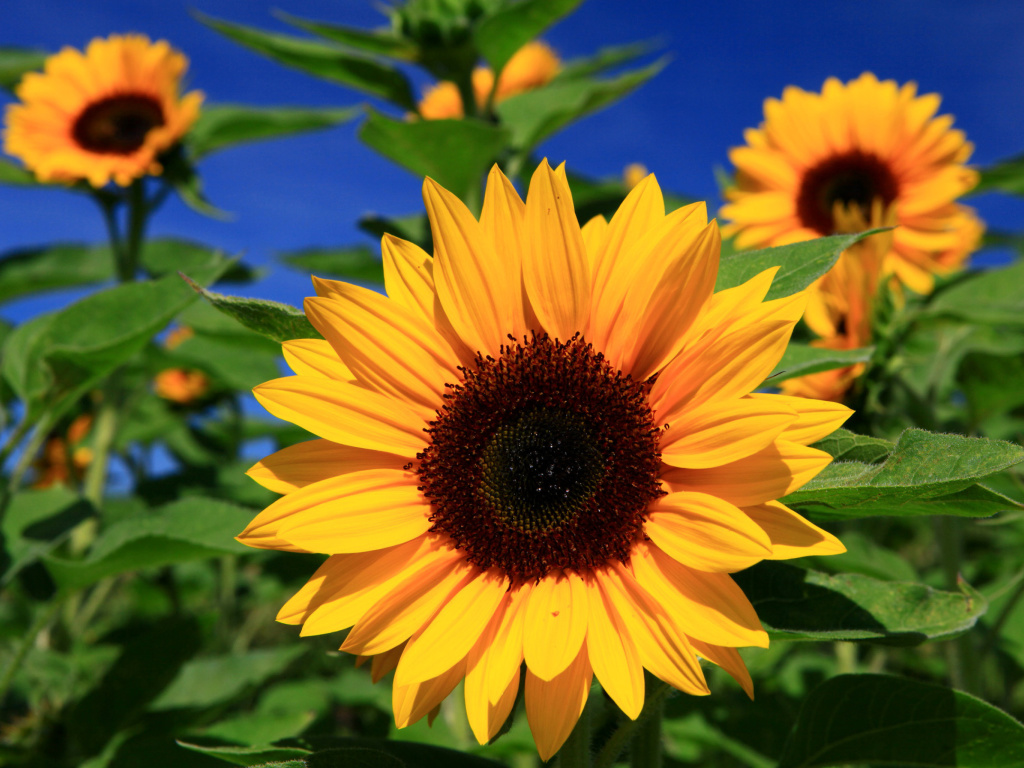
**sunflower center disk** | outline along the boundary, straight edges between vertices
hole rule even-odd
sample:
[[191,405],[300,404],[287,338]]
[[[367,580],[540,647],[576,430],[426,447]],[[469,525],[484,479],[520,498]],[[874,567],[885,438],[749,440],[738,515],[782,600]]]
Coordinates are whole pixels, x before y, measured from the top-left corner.
[[139,149],[144,143],[149,131],[166,123],[160,103],[148,96],[132,95],[119,95],[102,100],[88,106],[77,119],[72,130],[75,141],[84,149],[98,153],[127,155]]
[[601,354],[577,337],[565,343],[539,336],[506,345],[498,359],[478,356],[473,367],[463,370],[464,382],[451,386],[445,405],[428,429],[432,444],[417,457],[421,489],[433,505],[432,531],[445,535],[478,566],[500,569],[513,579],[537,579],[555,567],[585,571],[616,559],[627,561],[633,542],[641,535],[647,505],[661,494],[658,482],[660,428],[656,427],[647,400],[648,384],[635,381],[609,366]]
[[870,211],[872,203],[877,197],[886,208],[898,197],[898,183],[888,166],[877,156],[859,151],[855,151],[830,158],[805,172],[797,199],[797,212],[803,225],[825,235],[835,234],[838,228],[833,216],[834,206],[838,202],[846,206],[857,206],[864,212]]

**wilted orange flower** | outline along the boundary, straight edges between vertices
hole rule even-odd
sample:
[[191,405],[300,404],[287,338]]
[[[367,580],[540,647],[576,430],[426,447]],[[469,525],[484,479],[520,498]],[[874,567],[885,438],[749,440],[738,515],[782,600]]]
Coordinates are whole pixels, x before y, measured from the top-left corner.
[[977,184],[977,173],[965,165],[974,148],[962,131],[952,129],[952,116],[934,117],[941,101],[937,94],[916,95],[916,83],[899,86],[892,80],[879,81],[872,73],[866,73],[845,85],[833,77],[826,81],[820,94],[787,86],[781,100],[767,99],[764,106],[765,119],[760,128],[745,131],[746,146],[731,149],[730,158],[737,169],[735,185],[724,193],[730,202],[722,208],[722,216],[731,221],[722,232],[733,236],[741,249],[780,245],[846,231],[837,212],[860,212],[860,221],[871,223],[871,207],[892,212],[897,226],[882,267],[884,273],[894,274],[901,284],[921,293],[931,292],[935,275],[958,270],[978,243],[983,227],[973,210],[955,201]]
[[203,96],[199,91],[180,96],[180,82],[188,61],[165,41],[151,42],[143,35],[114,35],[106,39],[93,39],[84,53],[69,47],[47,59],[43,73],[27,73],[15,91],[20,103],[7,106],[4,151],[19,158],[42,181],[73,182],[83,179],[98,189],[112,180],[123,187],[142,175],[162,173],[158,156],[177,142],[196,119]]
[[[502,70],[495,89],[493,71],[486,67],[477,67],[471,76],[477,109],[484,109],[488,98],[494,88],[493,102],[497,103],[511,96],[543,86],[552,80],[559,71],[560,61],[551,48],[542,42],[536,41],[526,44],[513,55]],[[427,89],[419,106],[420,116],[424,119],[460,119],[465,115],[459,88],[451,81],[441,81]]]
[[303,635],[349,630],[341,650],[372,658],[375,678],[394,669],[393,706],[399,728],[428,715],[462,680],[471,729],[482,744],[495,736],[508,715],[524,675],[526,713],[542,759],[551,758],[568,736],[586,703],[593,675],[627,716],[636,719],[644,703],[644,669],[688,694],[708,694],[700,659],[722,666],[750,693],[752,682],[736,648],[768,644],[753,608],[729,574],[762,560],[843,552],[841,543],[776,500],[817,475],[831,457],[807,446],[841,425],[851,412],[839,404],[755,392],[777,363],[806,304],[804,294],[764,302],[776,268],[714,295],[720,248],[718,228],[699,203],[666,214],[662,192],[652,175],[634,188],[609,223],[599,216],[580,229],[563,166],[553,171],[544,161],[533,176],[525,203],[497,167],[491,171],[479,222],[459,199],[428,179],[423,192],[436,248],[433,258],[410,242],[383,237],[386,296],[356,285],[313,278],[318,297],[306,300],[307,315],[326,340],[285,341],[284,357],[297,375],[257,386],[255,396],[270,412],[320,436],[270,455],[249,471],[260,484],[285,495],[257,516],[238,539],[253,547],[330,555],[315,575],[278,613],[279,621],[303,625]]

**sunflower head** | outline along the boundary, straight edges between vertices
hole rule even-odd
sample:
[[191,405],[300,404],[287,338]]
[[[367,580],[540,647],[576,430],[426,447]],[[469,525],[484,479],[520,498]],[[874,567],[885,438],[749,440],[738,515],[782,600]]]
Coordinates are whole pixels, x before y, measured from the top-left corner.
[[6,109],[4,151],[19,158],[41,181],[69,183],[84,180],[98,189],[111,181],[124,187],[143,175],[162,172],[158,157],[181,138],[198,116],[202,94],[194,91],[182,96],[179,83],[187,67],[187,59],[164,41],[152,43],[143,35],[117,35],[91,41],[84,53],[68,47],[47,59],[43,73],[27,73],[15,91],[19,101]]
[[746,145],[732,150],[729,156],[736,168],[735,186],[727,190],[722,215],[730,221],[725,230],[741,249],[784,244],[842,232],[872,221],[872,210],[892,211],[897,226],[884,265],[902,284],[923,294],[931,291],[935,275],[959,269],[976,244],[980,223],[972,210],[955,201],[977,184],[977,173],[965,165],[974,148],[962,131],[952,129],[952,116],[935,116],[941,100],[934,94],[918,96],[914,82],[901,86],[867,73],[845,84],[830,77],[819,94],[792,87],[785,88],[781,99],[766,99],[762,126],[746,130]]
[[268,410],[313,432],[320,438],[279,451],[249,470],[253,479],[284,496],[256,517],[238,539],[250,546],[330,555],[308,584],[281,609],[278,619],[314,634],[350,629],[341,649],[373,660],[374,679],[394,670],[393,705],[399,728],[423,718],[463,680],[470,726],[482,744],[499,733],[524,679],[526,713],[542,758],[549,759],[569,735],[585,704],[593,676],[629,717],[637,717],[644,702],[644,669],[691,695],[708,694],[700,660],[722,666],[750,693],[752,682],[735,648],[768,643],[752,607],[729,574],[762,560],[841,552],[842,544],[777,501],[821,471],[831,457],[807,446],[835,429],[851,412],[839,404],[755,392],[777,364],[807,300],[802,294],[765,302],[775,269],[715,294],[720,239],[700,203],[668,213],[653,175],[639,182],[610,221],[577,222],[564,167],[553,169],[544,161],[533,176],[525,201],[497,167],[490,174],[479,220],[457,198],[428,179],[423,190],[436,250],[432,256],[411,243],[386,235],[382,242],[387,296],[347,283],[313,279],[318,296],[306,301],[307,315],[325,339],[285,341],[283,353],[296,375],[257,386],[255,395]]

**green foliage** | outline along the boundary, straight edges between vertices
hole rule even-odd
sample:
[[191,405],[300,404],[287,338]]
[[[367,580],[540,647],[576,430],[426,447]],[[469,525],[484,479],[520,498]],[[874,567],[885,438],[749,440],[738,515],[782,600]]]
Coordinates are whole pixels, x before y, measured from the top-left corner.
[[779,768],[821,768],[859,763],[878,765],[910,765],[932,768],[956,765],[965,768],[1010,768],[1024,763],[1024,727],[1000,710],[966,693],[928,683],[883,675],[844,675],[825,682],[808,696],[802,707],[779,764]]
[[13,92],[25,73],[35,70],[42,70],[47,54],[39,51],[5,46],[0,46],[0,88]]
[[199,118],[187,135],[185,140],[194,159],[199,159],[211,153],[242,143],[291,135],[302,132],[331,127],[350,121],[359,115],[360,110],[356,108],[344,109],[306,109],[289,107],[267,108],[256,108],[244,105],[211,105],[203,108]]
[[839,519],[879,515],[951,515],[983,517],[1018,507],[1015,502],[977,483],[982,480],[1024,461],[1024,449],[1014,444],[988,439],[929,433],[918,429],[910,429],[902,434],[891,452],[881,464],[868,464],[855,461],[835,462],[799,490],[784,498],[785,503],[811,515]]
[[1024,155],[1019,155],[987,167],[981,170],[979,182],[972,191],[972,195],[995,191],[1018,195],[1024,194]]
[[768,386],[774,386],[785,380],[814,373],[849,366],[870,361],[874,349],[870,347],[847,350],[838,350],[811,346],[797,342],[791,342],[772,375],[764,382]]
[[326,276],[353,282],[382,284],[384,279],[381,259],[377,252],[366,246],[355,246],[350,248],[334,249],[306,249],[279,255],[280,260],[292,267],[317,276]]
[[474,30],[474,42],[481,55],[495,71],[499,72],[516,51],[527,43],[537,38],[552,24],[573,12],[580,4],[582,0],[519,0],[505,4],[494,13],[484,18]]
[[763,625],[773,638],[796,640],[860,641],[892,645],[916,645],[925,641],[952,637],[971,629],[987,608],[987,600],[964,582],[960,593],[942,592],[922,584],[886,581],[855,574],[828,575],[777,562],[766,561],[735,576],[754,606]]
[[841,428],[812,446],[829,453],[835,461],[856,462],[867,464],[872,464],[883,461],[893,450],[893,443],[883,439],[856,434],[845,429]]
[[838,235],[766,249],[732,253],[721,258],[715,290],[719,291],[741,284],[767,269],[780,266],[765,300],[788,296],[803,290],[833,266],[843,251],[868,236],[884,230],[877,229],[850,235]]
[[926,311],[929,315],[950,316],[972,323],[1017,326],[1024,324],[1024,297],[1019,289],[1024,279],[1024,261],[1018,261],[1006,267],[968,274],[956,283],[940,292],[929,304]]

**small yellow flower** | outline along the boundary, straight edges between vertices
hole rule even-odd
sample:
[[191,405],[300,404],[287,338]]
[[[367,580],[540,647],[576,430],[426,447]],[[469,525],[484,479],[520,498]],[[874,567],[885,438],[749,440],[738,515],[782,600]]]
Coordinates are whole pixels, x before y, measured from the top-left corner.
[[609,222],[599,217],[579,227],[565,171],[543,162],[532,179],[525,202],[496,166],[490,174],[479,221],[455,195],[428,179],[423,191],[435,247],[433,258],[414,244],[386,235],[382,241],[386,296],[360,286],[313,278],[318,297],[306,300],[306,313],[325,339],[285,341],[283,355],[296,374],[257,386],[255,396],[273,414],[309,430],[320,438],[275,452],[249,470],[254,480],[284,496],[257,516],[238,539],[253,547],[330,555],[314,576],[279,612],[278,621],[303,625],[303,635],[350,630],[341,650],[373,659],[374,678],[395,669],[393,701],[396,724],[402,728],[430,713],[463,680],[469,724],[481,744],[493,738],[507,718],[524,675],[526,713],[542,759],[549,759],[565,741],[583,709],[594,676],[626,715],[636,719],[644,703],[644,669],[690,695],[709,694],[700,659],[722,666],[750,693],[753,685],[736,647],[768,645],[752,606],[729,574],[760,561],[845,551],[840,542],[777,501],[827,466],[830,456],[807,446],[836,429],[851,413],[843,405],[755,392],[777,363],[807,300],[802,294],[764,302],[776,268],[714,295],[721,240],[702,203],[666,213],[661,190],[652,175],[635,187]]
[[631,190],[636,186],[645,178],[649,175],[648,169],[642,163],[632,163],[625,167],[623,173],[623,183],[626,188]]
[[[542,42],[534,41],[525,45],[514,54],[503,69],[495,89],[493,71],[486,67],[477,67],[472,74],[472,82],[477,109],[484,109],[493,88],[495,104],[511,96],[546,85],[557,75],[561,63],[551,48]],[[419,106],[420,117],[427,120],[448,119],[461,119],[465,113],[458,87],[450,81],[441,81],[427,89]]]
[[41,181],[66,183],[84,180],[98,189],[112,180],[123,187],[142,175],[162,173],[157,157],[176,143],[197,118],[203,95],[196,91],[180,96],[180,81],[187,67],[187,59],[164,41],[152,43],[143,35],[114,35],[106,39],[93,39],[84,53],[69,47],[47,59],[43,73],[28,73],[15,90],[20,102],[7,107],[3,151],[19,158]]
[[209,379],[202,371],[177,368],[171,368],[160,372],[154,379],[154,390],[159,397],[182,405],[194,402],[205,396],[209,390]]
[[932,290],[935,276],[958,270],[978,244],[983,227],[973,210],[955,201],[977,184],[977,173],[965,165],[974,148],[962,131],[952,129],[952,116],[934,117],[941,101],[937,94],[917,96],[914,82],[899,86],[892,80],[879,81],[872,73],[866,73],[845,84],[831,77],[818,95],[792,86],[785,89],[781,100],[767,99],[764,106],[765,119],[760,128],[745,131],[746,146],[731,149],[730,158],[737,169],[735,186],[727,190],[722,216],[730,221],[722,233],[736,236],[736,246],[743,249],[780,245],[851,230],[858,217],[850,215],[856,208],[861,223],[871,223],[871,210],[892,211],[897,226],[882,265],[883,273],[894,274],[901,284],[924,295]]

